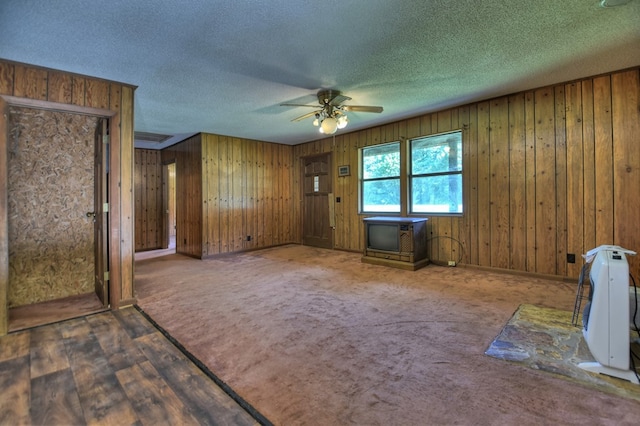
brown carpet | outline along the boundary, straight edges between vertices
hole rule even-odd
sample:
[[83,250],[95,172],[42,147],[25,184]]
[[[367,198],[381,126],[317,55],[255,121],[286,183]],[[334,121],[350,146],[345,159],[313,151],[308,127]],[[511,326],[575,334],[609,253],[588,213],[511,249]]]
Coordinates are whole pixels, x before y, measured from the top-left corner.
[[483,354],[521,303],[565,310],[572,310],[576,285],[541,279],[430,265],[414,272],[361,263],[359,254],[293,245],[202,261],[176,255],[136,262],[136,287],[139,304],[147,313],[233,389],[275,424],[292,425],[365,424],[369,425],[464,424],[636,424],[640,414],[640,401],[615,395],[538,370]]

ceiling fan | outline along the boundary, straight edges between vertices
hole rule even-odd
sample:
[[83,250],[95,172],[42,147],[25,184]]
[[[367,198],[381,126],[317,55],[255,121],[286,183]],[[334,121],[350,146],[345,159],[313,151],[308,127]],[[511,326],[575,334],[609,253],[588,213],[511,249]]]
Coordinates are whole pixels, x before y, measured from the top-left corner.
[[316,110],[302,115],[290,121],[297,122],[311,117],[315,117],[313,124],[319,127],[320,133],[333,134],[338,130],[344,128],[348,123],[346,112],[366,112],[381,113],[384,109],[380,106],[343,105],[341,103],[353,99],[347,96],[342,95],[340,91],[330,90],[320,90],[317,94],[318,102],[320,106],[315,105],[284,103],[279,105],[284,106],[309,107],[316,109]]

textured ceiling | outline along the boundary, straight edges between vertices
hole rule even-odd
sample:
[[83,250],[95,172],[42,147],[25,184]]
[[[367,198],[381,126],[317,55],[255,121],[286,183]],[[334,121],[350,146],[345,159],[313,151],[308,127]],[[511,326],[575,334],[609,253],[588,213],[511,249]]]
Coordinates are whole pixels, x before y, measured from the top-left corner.
[[309,120],[290,122],[310,109],[278,106],[282,103],[316,103],[315,93],[322,88],[338,89],[353,99],[346,104],[384,106],[384,113],[350,113],[347,131],[368,127],[448,107],[551,84],[640,65],[640,0],[632,0],[624,6],[602,8],[599,0],[326,0],[322,1],[268,0],[202,0],[180,1],[158,0],[1,0],[0,5],[0,58],[8,59],[138,85],[135,97],[135,131],[185,136],[200,131],[289,144],[303,143],[321,137]]

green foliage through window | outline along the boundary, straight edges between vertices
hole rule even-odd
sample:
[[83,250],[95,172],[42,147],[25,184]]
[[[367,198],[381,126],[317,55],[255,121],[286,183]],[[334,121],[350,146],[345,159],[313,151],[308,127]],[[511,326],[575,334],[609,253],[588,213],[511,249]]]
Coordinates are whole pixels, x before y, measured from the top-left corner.
[[[462,191],[462,131],[452,132],[417,138],[406,142],[396,142],[361,148],[360,179],[360,205],[362,213],[457,214],[461,214],[463,210]],[[407,172],[402,172],[401,161],[407,162]],[[401,182],[406,182],[406,194],[402,188]],[[408,152],[408,158],[404,158]]]
[[410,142],[410,151],[411,155],[410,164],[410,190],[411,196],[410,213],[462,213],[462,144],[461,131],[448,133],[415,139]]
[[362,149],[362,171],[361,192],[362,196],[361,209],[365,212],[400,212],[400,143],[392,143],[390,144],[379,145]]

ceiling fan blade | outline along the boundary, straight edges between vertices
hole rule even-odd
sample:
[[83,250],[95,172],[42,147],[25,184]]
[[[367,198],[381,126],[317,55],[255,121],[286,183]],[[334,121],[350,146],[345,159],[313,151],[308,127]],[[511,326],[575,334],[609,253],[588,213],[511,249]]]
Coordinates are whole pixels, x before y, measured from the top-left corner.
[[345,111],[362,112],[367,112],[380,113],[383,111],[383,107],[379,106],[366,106],[350,105],[346,105],[342,107]]
[[339,94],[338,94],[332,98],[328,103],[333,106],[337,106],[344,102],[348,100],[350,100],[353,98]]
[[298,117],[291,120],[293,122],[297,122],[305,119],[311,117],[315,116],[318,111],[314,111],[310,112]]
[[313,105],[299,104],[287,103],[283,103],[279,105],[282,106],[286,106],[303,107],[307,107],[318,108],[318,105]]

